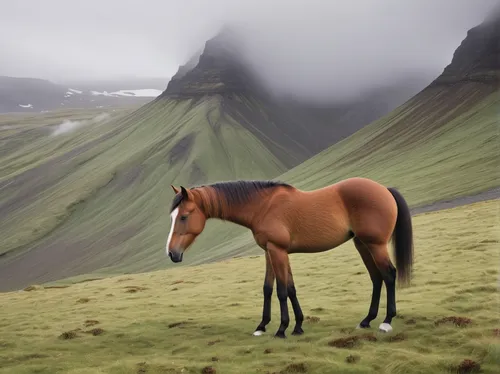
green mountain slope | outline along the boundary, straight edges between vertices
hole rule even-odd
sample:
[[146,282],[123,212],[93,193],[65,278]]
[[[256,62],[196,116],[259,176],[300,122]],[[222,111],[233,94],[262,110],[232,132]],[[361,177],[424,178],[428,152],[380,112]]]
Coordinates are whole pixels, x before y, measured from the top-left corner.
[[[154,229],[166,225],[167,203],[170,197],[170,183],[195,183],[230,178],[272,178],[285,170],[284,164],[270,153],[262,143],[244,128],[218,116],[219,101],[216,97],[197,102],[187,100],[157,101],[119,120],[89,125],[72,134],[57,137],[39,136],[17,152],[10,152],[2,156],[0,215],[9,218],[0,220],[2,235],[2,253],[14,252],[2,257],[1,269],[2,276],[8,275],[9,271],[28,271],[33,275],[51,270],[59,276],[69,275],[77,271],[86,271],[118,262],[125,252],[129,252],[131,261],[136,262],[135,252],[146,258],[149,251],[161,250],[157,244],[163,241],[162,230]],[[178,178],[187,175],[188,179]]]
[[[163,94],[135,111],[111,111],[112,117],[104,117],[94,112],[86,118],[80,111],[75,119],[66,113],[51,114],[38,125],[34,116],[29,123],[8,117],[0,136],[0,291],[87,273],[104,273],[153,270],[171,265],[163,254],[169,222],[168,208],[172,195],[170,184],[190,185],[232,179],[273,179],[386,112],[393,103],[393,94],[384,87],[384,96],[371,92],[357,102],[322,106],[271,97],[252,73],[238,57],[223,35],[219,35],[208,42],[199,58],[188,62],[172,79]],[[198,242],[191,260],[202,261],[204,255],[201,250],[207,243],[217,243],[234,237],[234,227],[215,223],[205,237],[205,242]],[[412,91],[413,83],[406,88],[405,83],[398,82],[398,86]]]

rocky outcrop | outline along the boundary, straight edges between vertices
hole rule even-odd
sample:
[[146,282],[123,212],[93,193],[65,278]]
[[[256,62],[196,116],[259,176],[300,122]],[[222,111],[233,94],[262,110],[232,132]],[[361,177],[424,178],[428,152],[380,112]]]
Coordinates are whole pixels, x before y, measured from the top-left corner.
[[241,57],[239,49],[241,41],[234,30],[225,28],[213,38],[207,41],[201,55],[194,56],[186,65],[180,67],[178,71],[171,80],[161,97],[193,97],[214,94],[222,94],[226,95],[234,93],[243,93],[260,89],[257,83],[257,78],[244,63]]
[[445,68],[443,72],[431,85],[450,84],[469,81],[479,82],[489,84],[498,84],[500,80],[500,8],[493,12],[483,23],[469,30],[466,37],[454,53],[451,63]]

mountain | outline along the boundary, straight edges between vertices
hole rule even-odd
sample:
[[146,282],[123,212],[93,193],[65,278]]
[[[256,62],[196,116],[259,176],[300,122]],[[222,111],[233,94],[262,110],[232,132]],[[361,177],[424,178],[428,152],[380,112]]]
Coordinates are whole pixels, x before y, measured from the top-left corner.
[[[267,179],[274,178],[329,146],[348,136],[411,96],[410,91],[417,89],[411,80],[361,94],[358,99],[345,103],[317,104],[271,95],[263,86],[256,75],[239,56],[234,40],[226,33],[222,33],[207,42],[201,54],[194,57],[174,75],[161,95],[134,111],[117,112],[103,121],[96,115],[73,127],[71,116],[64,117],[59,113],[46,114],[40,124],[32,118],[21,124],[8,116],[4,123],[5,129],[0,131],[0,164],[0,290],[22,287],[32,282],[45,282],[87,273],[104,273],[151,270],[172,265],[163,256],[166,233],[169,223],[168,207],[172,197],[171,184],[199,184],[231,179]],[[233,228],[214,222],[213,229],[205,235],[207,243],[218,243],[234,236]],[[59,128],[71,130],[56,133]]]
[[158,89],[158,80],[149,79],[142,82],[137,80],[129,80],[105,82],[74,82],[70,85],[59,83],[54,83],[47,80],[31,78],[24,78],[0,76],[0,113],[17,112],[37,113],[67,108],[105,108],[132,105],[142,105],[150,101],[161,93],[161,89]]

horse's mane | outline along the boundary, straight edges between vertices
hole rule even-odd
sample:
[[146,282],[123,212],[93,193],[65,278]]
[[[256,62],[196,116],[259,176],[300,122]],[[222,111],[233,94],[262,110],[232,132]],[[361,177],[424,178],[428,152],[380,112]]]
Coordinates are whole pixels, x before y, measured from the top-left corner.
[[[223,211],[223,206],[239,205],[247,203],[259,192],[278,187],[292,188],[292,186],[286,183],[280,181],[264,180],[239,180],[233,181],[219,182],[207,185],[203,185],[193,188],[193,190],[209,188],[213,190],[217,196],[212,196],[220,201],[213,203],[218,203],[218,211]],[[182,202],[182,194],[178,193],[173,200],[171,210],[173,210]],[[204,203],[208,203],[207,201],[203,201]]]

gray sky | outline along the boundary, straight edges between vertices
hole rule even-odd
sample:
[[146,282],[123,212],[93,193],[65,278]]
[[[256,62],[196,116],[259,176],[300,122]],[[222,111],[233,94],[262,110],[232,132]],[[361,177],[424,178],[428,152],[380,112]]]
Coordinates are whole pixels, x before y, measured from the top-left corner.
[[391,77],[423,71],[440,73],[451,60],[454,51],[466,35],[468,29],[480,23],[497,0],[359,0],[355,1],[313,0],[294,1],[276,0],[206,0],[84,0],[0,0],[0,75],[40,77],[56,81],[64,79],[110,79],[122,77],[169,77],[226,22],[245,25],[246,50],[252,61],[272,83],[289,90],[306,89],[330,90],[333,86],[357,90],[369,85],[381,83]]

